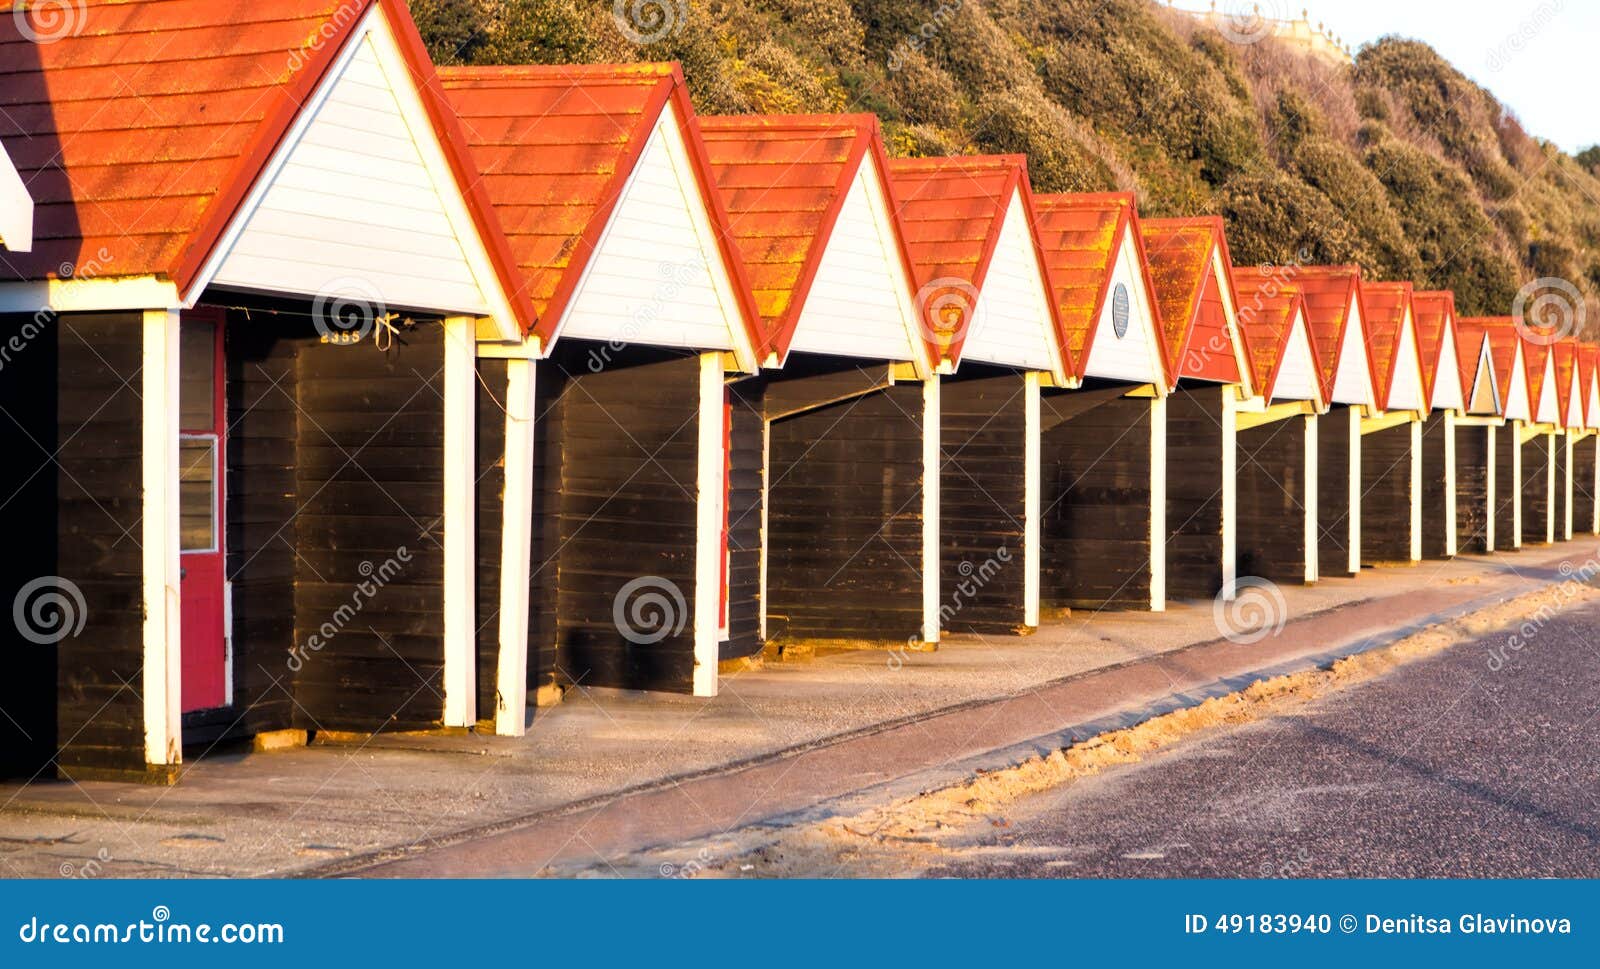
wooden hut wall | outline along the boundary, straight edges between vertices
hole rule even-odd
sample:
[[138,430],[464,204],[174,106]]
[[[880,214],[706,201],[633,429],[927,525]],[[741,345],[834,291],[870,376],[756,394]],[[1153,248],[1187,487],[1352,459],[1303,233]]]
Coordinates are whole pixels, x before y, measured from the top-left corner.
[[1322,578],[1351,575],[1352,509],[1360,511],[1360,474],[1352,476],[1351,460],[1360,461],[1360,409],[1355,407],[1337,406],[1319,420],[1318,437],[1318,536],[1319,574]]
[[759,655],[765,645],[761,633],[761,569],[766,473],[766,448],[762,382],[758,377],[734,382],[728,388],[731,419],[729,437],[730,478],[728,496],[728,602],[729,638],[720,644],[719,658],[727,660]]
[[4,476],[11,547],[24,553],[6,556],[0,577],[7,603],[38,581],[21,605],[31,611],[46,595],[64,590],[51,577],[68,581],[82,593],[83,609],[69,603],[65,612],[41,606],[29,628],[35,636],[65,634],[56,642],[25,638],[21,629],[6,623],[7,673],[0,681],[0,768],[29,777],[46,766],[59,745],[59,770],[73,776],[144,771],[143,709],[140,686],[142,665],[142,560],[140,548],[142,441],[140,386],[142,331],[140,315],[0,316],[0,344],[6,348],[0,371],[0,404],[10,416],[0,434],[8,446]]
[[1597,470],[1600,466],[1597,462],[1597,442],[1600,438],[1595,433],[1590,433],[1577,442],[1574,448],[1573,466],[1574,472],[1574,531],[1576,535],[1600,533],[1600,511],[1596,507],[1600,494],[1597,490]]
[[1362,438],[1362,557],[1365,564],[1406,562],[1411,560],[1412,496],[1411,462],[1412,432],[1409,422],[1366,434]]
[[1306,580],[1308,551],[1305,540],[1306,454],[1308,421],[1303,417],[1293,417],[1238,431],[1238,575],[1262,577],[1277,582],[1302,582]]
[[1168,444],[1167,521],[1168,593],[1176,598],[1210,599],[1223,590],[1226,544],[1224,538],[1224,497],[1228,487],[1226,450],[1234,449],[1233,416],[1225,398],[1235,392],[1231,386],[1200,385],[1177,388],[1168,398]]
[[1026,625],[1026,575],[1025,570],[1027,389],[1023,374],[998,374],[968,364],[962,377],[945,379],[941,391],[941,588],[946,591],[944,630],[1001,634],[1018,631]]
[[[767,635],[771,641],[843,639],[901,643],[923,635],[923,389],[920,381],[901,383],[769,422],[769,490],[768,494]],[[818,382],[850,381],[851,373],[809,377]],[[793,391],[774,382],[768,393]]]
[[1534,435],[1522,445],[1522,541],[1524,545],[1549,543],[1551,536],[1551,516],[1554,511],[1554,498],[1550,484],[1550,474],[1555,458],[1551,444],[1551,435],[1541,432]]
[[564,340],[551,360],[541,363],[537,383],[543,401],[535,439],[544,438],[539,469],[545,490],[540,504],[546,527],[535,529],[530,636],[551,638],[530,644],[530,686],[539,686],[548,668],[559,682],[593,686],[685,692],[693,690],[699,391],[699,356]]
[[1485,553],[1488,549],[1488,507],[1491,427],[1475,425],[1461,425],[1456,428],[1456,521],[1458,549],[1466,553]]
[[1492,524],[1495,552],[1507,552],[1521,547],[1521,532],[1518,523],[1521,505],[1525,472],[1521,464],[1522,448],[1519,443],[1521,428],[1514,420],[1497,429],[1495,437],[1494,457],[1496,482],[1495,491],[1495,511]]
[[1432,411],[1424,421],[1422,430],[1423,456],[1422,498],[1423,552],[1424,558],[1445,558],[1455,554],[1457,537],[1453,531],[1457,527],[1454,512],[1461,499],[1455,493],[1458,457],[1457,430],[1452,416],[1443,411]]
[[506,425],[507,362],[503,359],[478,359],[475,410],[475,530],[475,584],[476,717],[481,721],[494,719],[497,707],[501,562],[504,509]]
[[[440,323],[424,323],[402,331],[385,352],[369,341],[349,346],[322,346],[309,334],[285,337],[298,340],[295,487],[299,500],[295,517],[295,645],[306,645],[314,635],[325,645],[305,657],[297,674],[296,695],[305,726],[360,730],[419,729],[436,726],[442,718],[443,632],[444,329]],[[362,606],[360,590],[386,575],[379,589]],[[348,617],[354,607],[360,621]]]
[[1572,537],[1571,526],[1575,517],[1572,513],[1572,505],[1575,494],[1575,482],[1569,477],[1572,464],[1569,446],[1570,438],[1564,433],[1556,436],[1552,450],[1552,459],[1555,464],[1554,492],[1552,498],[1554,505],[1554,541],[1567,541]]
[[562,548],[562,481],[566,434],[563,422],[563,399],[569,390],[580,395],[583,391],[570,385],[563,364],[569,362],[561,359],[535,363],[533,452],[534,508],[530,539],[528,681],[530,703],[535,703],[540,690],[572,682],[559,668],[556,606],[560,585],[559,553]]
[[1042,562],[1041,601],[1046,608],[1116,608],[1149,609],[1152,600],[1151,535],[1152,496],[1151,399],[1113,396],[1117,391],[1087,389],[1046,393],[1042,401]]

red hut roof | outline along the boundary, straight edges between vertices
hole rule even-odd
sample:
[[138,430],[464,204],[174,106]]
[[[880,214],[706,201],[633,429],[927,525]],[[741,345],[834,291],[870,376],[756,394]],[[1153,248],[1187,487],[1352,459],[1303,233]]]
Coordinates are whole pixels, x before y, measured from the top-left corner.
[[[92,266],[98,277],[155,276],[171,280],[186,299],[230,223],[305,106],[370,11],[380,9],[391,26],[506,293],[518,293],[510,254],[464,146],[458,123],[439,95],[433,66],[401,0],[282,0],[268,4],[229,4],[187,0],[80,0],[74,13],[83,29],[56,37],[36,18],[33,28],[53,39],[39,44],[21,34],[21,17],[0,17],[0,113],[7,119],[0,136],[37,202],[34,251],[0,257],[0,280],[57,279],[63,266]],[[532,305],[514,297],[513,306],[525,328],[533,323]]]
[[548,345],[597,250],[603,235],[664,111],[674,108],[703,195],[752,340],[760,347],[754,302],[740,257],[729,239],[728,216],[715,189],[682,74],[677,64],[445,68],[439,72],[443,88],[464,122],[471,148],[525,281],[525,290],[539,313],[538,335]]
[[[1142,228],[1151,281],[1158,302],[1165,346],[1175,379],[1191,378],[1251,386],[1248,373],[1241,377],[1226,296],[1234,290],[1222,218],[1212,217],[1143,220]],[[1217,269],[1219,261],[1223,278],[1219,279]]]
[[1551,352],[1554,356],[1554,369],[1558,409],[1562,426],[1578,426],[1582,424],[1581,401],[1577,404],[1580,414],[1573,414],[1572,387],[1573,378],[1577,368],[1577,357],[1578,345],[1575,338],[1568,337],[1558,341],[1551,346]]
[[[1367,340],[1372,361],[1379,409],[1388,409],[1405,331],[1404,324],[1405,313],[1411,303],[1413,291],[1412,284],[1401,282],[1370,282],[1363,285],[1363,308],[1367,322]],[[1414,326],[1412,340],[1416,339]],[[1417,356],[1421,360],[1420,348]]]
[[[1021,195],[1025,211],[1032,211],[1032,198],[1023,154],[890,160],[888,169],[896,208],[900,214],[906,250],[919,291],[941,280],[958,281],[971,289],[969,294],[953,302],[963,305],[982,291],[1013,196]],[[962,319],[933,319],[934,304],[944,302],[937,293],[925,293],[917,312],[923,314],[922,327],[931,335],[940,358],[957,364],[975,307],[967,304]],[[1052,325],[1056,342],[1062,344],[1060,324],[1052,301]]]
[[[1359,266],[1316,266],[1298,268],[1293,277],[1294,285],[1301,291],[1309,328],[1316,348],[1325,399],[1331,401],[1339,370],[1346,329],[1351,322],[1350,307],[1355,306],[1365,316],[1362,300],[1361,272]],[[1371,346],[1363,339],[1369,373],[1375,373]]]
[[1579,345],[1577,354],[1580,389],[1582,396],[1581,408],[1585,427],[1594,427],[1600,420],[1600,413],[1590,405],[1598,369],[1600,371],[1600,346],[1584,343]]
[[1522,338],[1520,327],[1517,334],[1522,341],[1531,417],[1536,423],[1540,418],[1540,404],[1551,346],[1541,341]]
[[1462,367],[1461,354],[1457,351],[1457,365],[1455,374],[1441,374],[1439,370],[1447,340],[1454,346],[1456,341],[1455,308],[1453,291],[1416,291],[1412,297],[1413,317],[1416,328],[1421,362],[1425,396],[1431,405],[1435,396],[1435,388],[1439,379],[1456,379],[1461,381],[1464,398],[1470,394],[1472,369]]
[[[1520,335],[1512,317],[1480,317],[1476,318],[1459,318],[1457,322],[1458,332],[1472,344],[1487,338],[1498,394],[1498,410],[1503,415],[1508,407],[1513,384],[1517,349],[1520,342]],[[1474,350],[1474,367],[1478,350]]]
[[[1264,276],[1250,267],[1232,267],[1239,304],[1238,320],[1252,370],[1252,380],[1259,396],[1270,401],[1276,396],[1278,379],[1287,355],[1296,317],[1304,318],[1304,302],[1299,288],[1277,277]],[[1310,349],[1314,368],[1318,364],[1314,344]]]
[[[885,197],[892,198],[877,118],[869,114],[846,115],[734,116],[702,117],[701,124],[713,175],[730,215],[732,235],[742,255],[763,324],[765,351],[785,357],[853,179],[869,154],[876,159]],[[908,278],[915,278],[902,245],[896,245]],[[897,215],[891,211],[896,238],[904,238]]]
[[[1131,234],[1150,306],[1159,317],[1159,302],[1149,283],[1150,275],[1132,193],[1075,194],[1035,195],[1034,200],[1036,229],[1071,362],[1076,368],[1076,378],[1083,379],[1088,366],[1089,354],[1113,280],[1114,270],[1124,240]],[[1164,340],[1156,339],[1164,379],[1170,387],[1174,370]],[[1155,321],[1158,334],[1161,329],[1159,318]]]

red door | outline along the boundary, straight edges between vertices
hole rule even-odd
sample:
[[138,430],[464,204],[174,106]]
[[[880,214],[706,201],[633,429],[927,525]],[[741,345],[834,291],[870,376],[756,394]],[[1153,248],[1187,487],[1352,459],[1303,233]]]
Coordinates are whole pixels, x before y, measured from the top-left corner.
[[182,671],[181,699],[183,712],[221,707],[227,703],[227,651],[224,625],[223,468],[226,426],[223,387],[223,313],[202,307],[184,312],[180,324],[180,440],[179,444]]

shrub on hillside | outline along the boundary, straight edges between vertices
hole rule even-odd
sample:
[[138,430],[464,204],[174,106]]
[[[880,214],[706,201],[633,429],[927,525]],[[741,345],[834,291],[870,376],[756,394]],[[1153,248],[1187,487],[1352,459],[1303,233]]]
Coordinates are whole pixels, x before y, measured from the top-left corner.
[[1223,187],[1219,197],[1222,214],[1227,221],[1229,246],[1235,262],[1242,264],[1340,264],[1358,262],[1363,252],[1358,234],[1324,195],[1304,183],[1278,170],[1263,169],[1240,175]]

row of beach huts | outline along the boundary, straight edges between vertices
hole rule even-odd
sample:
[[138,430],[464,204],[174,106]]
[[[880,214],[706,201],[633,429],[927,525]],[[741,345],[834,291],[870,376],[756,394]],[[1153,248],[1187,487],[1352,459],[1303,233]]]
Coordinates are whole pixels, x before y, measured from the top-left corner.
[[830,645],[930,645],[946,633],[1021,634],[1070,609],[1164,609],[1169,601],[1228,598],[1247,575],[1290,584],[1355,575],[1368,566],[1509,550],[1600,532],[1600,349],[1511,318],[1458,318],[1451,294],[1365,278],[1356,267],[1233,265],[1220,218],[1142,219],[1130,194],[1034,195],[1023,156],[889,159],[872,115],[697,117],[675,65],[434,68],[400,0],[297,0],[245,5],[176,0],[95,1],[67,28],[7,17],[0,38],[0,184],[0,480],[10,544],[0,577],[16,626],[0,691],[0,759],[11,773],[174,780],[187,748],[282,732],[464,729],[521,736],[535,707],[573,685],[714,694],[732,664]]

